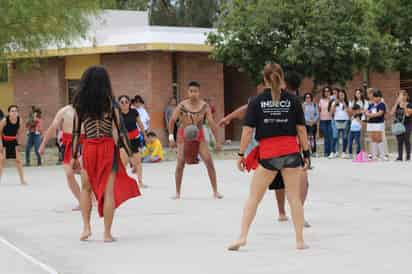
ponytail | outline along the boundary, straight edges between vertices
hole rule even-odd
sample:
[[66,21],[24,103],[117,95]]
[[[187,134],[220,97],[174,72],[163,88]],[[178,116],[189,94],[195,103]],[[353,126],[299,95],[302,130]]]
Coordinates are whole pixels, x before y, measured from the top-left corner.
[[280,96],[279,97],[284,78],[284,74],[282,69],[280,65],[278,64],[277,64],[270,63],[265,65],[263,73],[264,79],[266,84],[267,84],[271,87],[273,95],[274,93],[276,97],[272,99],[277,100],[278,100]]

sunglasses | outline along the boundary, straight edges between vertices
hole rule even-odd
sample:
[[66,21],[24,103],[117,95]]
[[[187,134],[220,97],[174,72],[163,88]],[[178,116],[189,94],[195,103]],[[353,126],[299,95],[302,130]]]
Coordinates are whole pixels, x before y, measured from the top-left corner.
[[129,101],[127,100],[121,100],[120,103],[123,104],[129,104]]

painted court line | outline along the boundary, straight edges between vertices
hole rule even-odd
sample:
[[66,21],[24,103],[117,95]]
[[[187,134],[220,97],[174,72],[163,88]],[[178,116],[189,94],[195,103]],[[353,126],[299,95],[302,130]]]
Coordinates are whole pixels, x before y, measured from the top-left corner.
[[29,261],[33,264],[39,267],[45,271],[50,274],[58,274],[58,272],[51,267],[43,263],[26,253],[15,246],[11,243],[7,241],[7,240],[0,236],[0,242],[2,243]]

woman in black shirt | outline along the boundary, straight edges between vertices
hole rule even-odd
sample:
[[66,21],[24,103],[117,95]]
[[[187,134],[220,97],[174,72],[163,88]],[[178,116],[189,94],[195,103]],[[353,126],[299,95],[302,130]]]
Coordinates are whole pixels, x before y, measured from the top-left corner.
[[[137,174],[138,180],[140,187],[144,188],[147,186],[143,184],[142,172],[141,157],[139,151],[139,139],[140,133],[139,128],[144,128],[139,116],[139,112],[135,109],[131,109],[131,103],[130,98],[126,95],[121,95],[118,99],[122,116],[122,120],[126,130],[127,130],[130,143],[131,149],[133,153],[133,157],[136,164],[133,172]],[[123,147],[120,151],[123,164],[126,166],[128,162],[128,156]],[[143,134],[145,141],[146,139],[146,135],[144,131]]]
[[403,148],[405,145],[406,155],[406,160],[410,162],[411,154],[411,143],[410,141],[412,129],[412,102],[411,104],[412,99],[409,94],[405,90],[401,90],[398,97],[397,101],[392,109],[391,114],[395,116],[394,123],[403,123],[405,128],[405,132],[401,134],[396,136],[398,145],[398,156],[396,161],[403,161]]
[[248,232],[256,213],[257,208],[267,189],[277,174],[281,171],[285,182],[286,190],[292,213],[292,217],[295,227],[297,249],[307,249],[303,237],[303,227],[304,223],[303,206],[300,197],[300,190],[302,171],[302,161],[299,142],[302,144],[305,164],[304,169],[308,167],[310,163],[305,122],[302,106],[296,96],[292,95],[286,91],[281,91],[282,78],[276,71],[273,64],[267,64],[264,69],[264,82],[266,87],[265,91],[252,100],[249,104],[242,133],[238,164],[238,168],[243,172],[245,168],[244,153],[252,138],[254,127],[259,145],[255,152],[259,165],[252,179],[250,194],[245,206],[241,226],[241,234],[238,240],[229,246],[229,250],[236,251],[242,246],[246,245]]
[[8,115],[2,119],[0,119],[0,181],[2,176],[3,166],[3,159],[14,159],[16,166],[20,179],[22,185],[26,185],[27,183],[24,177],[23,166],[18,150],[19,143],[22,139],[23,129],[21,125],[23,124],[22,120],[19,115],[18,108],[15,104],[8,107]]

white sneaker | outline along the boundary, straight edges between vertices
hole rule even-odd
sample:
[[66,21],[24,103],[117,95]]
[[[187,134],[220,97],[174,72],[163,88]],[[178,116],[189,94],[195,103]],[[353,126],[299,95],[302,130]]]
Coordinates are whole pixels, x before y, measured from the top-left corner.
[[336,153],[332,153],[329,155],[329,159],[333,159],[337,157],[339,155]]
[[343,159],[346,159],[347,155],[343,152],[341,155],[342,160]]
[[347,158],[348,159],[354,159],[353,154],[349,154]]

